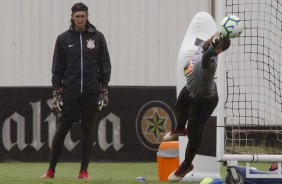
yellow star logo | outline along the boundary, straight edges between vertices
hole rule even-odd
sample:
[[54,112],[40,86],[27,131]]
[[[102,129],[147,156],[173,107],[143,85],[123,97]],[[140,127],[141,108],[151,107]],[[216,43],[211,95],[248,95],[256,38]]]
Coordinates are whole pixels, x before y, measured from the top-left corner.
[[160,133],[164,133],[166,132],[165,129],[164,125],[166,120],[166,118],[160,118],[158,114],[158,113],[155,112],[152,118],[147,118],[147,122],[149,126],[148,127],[147,132],[153,134],[157,140],[160,135]]

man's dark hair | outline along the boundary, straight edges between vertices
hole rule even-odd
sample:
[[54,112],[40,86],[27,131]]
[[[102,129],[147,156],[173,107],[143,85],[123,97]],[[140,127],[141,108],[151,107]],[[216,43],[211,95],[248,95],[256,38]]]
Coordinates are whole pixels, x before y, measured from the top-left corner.
[[71,9],[72,13],[74,13],[78,11],[86,11],[84,12],[88,13],[88,7],[84,4],[80,2],[79,3],[75,3],[72,7]]
[[222,41],[219,43],[218,47],[222,49],[224,51],[228,49],[231,43],[231,40],[229,38],[225,37],[224,37]]

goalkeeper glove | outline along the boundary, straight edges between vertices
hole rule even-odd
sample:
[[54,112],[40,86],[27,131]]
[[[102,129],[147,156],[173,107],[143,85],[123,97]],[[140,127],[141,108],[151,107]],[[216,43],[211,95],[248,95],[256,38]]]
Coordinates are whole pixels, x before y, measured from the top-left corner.
[[104,87],[101,87],[99,91],[100,91],[98,102],[98,107],[99,111],[102,110],[103,107],[107,107],[108,105],[108,89]]
[[223,34],[218,31],[217,31],[212,38],[211,45],[213,46],[214,50],[224,38]]
[[62,88],[58,88],[60,89],[55,89],[53,92],[53,108],[57,113],[58,117],[61,117],[62,113],[62,108],[64,104],[63,105],[62,94]]

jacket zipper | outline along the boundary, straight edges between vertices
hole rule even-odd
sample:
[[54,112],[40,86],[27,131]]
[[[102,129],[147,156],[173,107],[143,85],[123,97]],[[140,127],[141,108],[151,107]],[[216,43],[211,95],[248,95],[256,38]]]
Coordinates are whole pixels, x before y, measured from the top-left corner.
[[81,54],[81,94],[83,90],[83,48],[82,39],[82,35],[80,32],[80,40]]

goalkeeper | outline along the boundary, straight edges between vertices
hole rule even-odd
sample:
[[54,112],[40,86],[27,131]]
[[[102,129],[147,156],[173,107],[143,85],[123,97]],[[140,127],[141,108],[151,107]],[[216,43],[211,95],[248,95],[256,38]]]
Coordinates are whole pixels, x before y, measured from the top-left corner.
[[53,97],[54,107],[58,114],[59,120],[58,127],[53,139],[51,150],[51,155],[49,168],[45,174],[40,178],[54,178],[55,169],[63,148],[65,137],[70,130],[73,123],[81,121],[82,138],[81,139],[81,166],[78,177],[82,179],[91,179],[87,171],[89,162],[94,140],[94,121],[97,111],[108,104],[108,83],[110,79],[111,69],[111,64],[106,42],[103,34],[96,29],[88,20],[88,7],[82,3],[77,3],[72,6],[71,23],[70,29],[58,36],[55,47],[53,59],[52,72]]
[[[164,141],[170,141],[177,140],[178,136],[183,135],[187,135],[189,140],[186,149],[184,161],[181,164],[178,169],[171,173],[168,178],[169,181],[179,181],[189,172],[194,168],[192,162],[200,145],[205,125],[207,121],[216,107],[218,102],[218,95],[214,78],[216,71],[218,59],[218,55],[229,48],[231,42],[229,38],[225,38],[221,33],[217,32],[208,40],[202,42],[192,58],[184,67],[184,74],[187,80],[187,84],[182,89],[178,97],[175,108],[177,121],[177,126],[164,136]],[[188,120],[187,129],[185,128]]]

